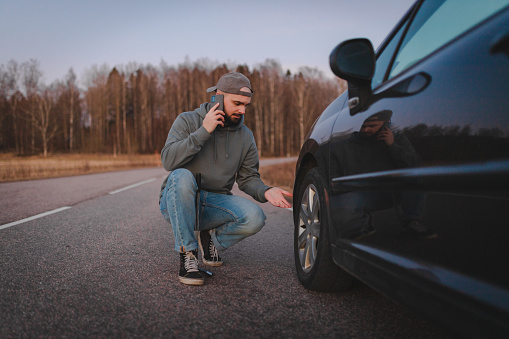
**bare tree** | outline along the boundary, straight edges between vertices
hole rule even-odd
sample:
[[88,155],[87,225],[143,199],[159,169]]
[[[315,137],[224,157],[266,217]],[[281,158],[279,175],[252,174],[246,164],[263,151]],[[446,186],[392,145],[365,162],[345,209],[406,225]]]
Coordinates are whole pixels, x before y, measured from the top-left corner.
[[107,83],[109,105],[110,121],[114,121],[114,130],[113,143],[114,155],[121,154],[122,152],[122,142],[121,131],[120,127],[123,122],[121,124],[121,116],[123,119],[122,108],[122,104],[123,76],[118,72],[116,68],[113,68],[109,75]]
[[54,99],[53,97],[54,91],[49,88],[42,91],[41,95],[35,96],[35,101],[37,105],[37,108],[33,117],[32,121],[35,129],[39,131],[42,140],[43,146],[43,152],[45,158],[48,154],[48,144],[50,140],[54,137],[57,131],[58,127],[55,121],[52,111],[54,103]]
[[69,151],[72,153],[74,149],[75,142],[74,140],[75,138],[74,133],[75,125],[74,118],[75,120],[75,115],[76,95],[78,91],[76,84],[76,75],[71,67],[67,75],[66,82],[67,88],[69,92]]
[[136,105],[134,111],[134,117],[135,129],[138,134],[136,137],[140,143],[140,151],[144,153],[154,151],[154,141],[153,131],[155,116],[155,112],[157,109],[157,100],[156,100],[158,81],[158,74],[154,70],[149,68],[144,71],[140,69],[137,72],[135,89]]
[[[250,110],[254,111],[254,126],[253,131],[258,147],[259,155],[262,156],[264,155],[264,149],[263,144],[264,146],[263,131],[263,117],[262,104],[256,100],[257,91],[253,99]],[[254,70],[250,78],[251,84],[254,90],[259,89],[259,84],[261,80],[260,77],[260,73],[258,70]]]
[[108,139],[108,107],[107,84],[108,66],[104,65],[100,67],[95,65],[90,69],[88,70],[85,76],[85,81],[87,88],[85,95],[85,112],[89,127],[90,133],[87,144],[87,150],[95,152],[104,152],[108,150],[108,146],[106,142]]
[[7,115],[4,113],[6,109],[4,107],[8,106],[8,97],[7,93],[8,89],[8,80],[7,73],[4,69],[4,65],[0,65],[0,149],[3,148],[4,138],[4,132],[3,134],[4,127],[3,123]]
[[23,82],[27,99],[29,103],[28,107],[25,111],[29,117],[31,130],[30,132],[31,136],[31,151],[35,153],[35,132],[34,127],[36,122],[34,121],[37,108],[36,99],[39,88],[39,83],[42,73],[39,68],[39,62],[35,59],[30,59],[29,61],[22,64],[23,74]]
[[273,59],[267,59],[265,62],[257,66],[260,71],[261,78],[259,84],[260,88],[257,91],[257,101],[261,106],[265,122],[263,125],[264,130],[267,134],[269,151],[270,155],[277,155],[281,150],[278,143],[283,143],[284,134],[283,105],[284,105],[283,94],[283,87],[282,68],[279,62]]
[[1,70],[0,75],[1,79],[0,86],[1,95],[6,102],[5,111],[1,113],[0,120],[1,122],[10,114],[12,121],[12,133],[17,154],[21,154],[22,152],[20,133],[18,123],[19,125],[19,108],[18,110],[19,102],[24,98],[19,88],[19,82],[21,74],[21,66],[14,60],[10,60],[7,65],[7,67],[1,66]]
[[[5,67],[1,65],[0,80],[0,116],[3,144],[16,149],[17,154],[36,150],[36,145],[42,144],[46,155],[50,146],[57,150],[69,150],[73,152],[79,148],[86,151],[122,153],[158,151],[164,143],[168,131],[179,113],[193,109],[210,98],[205,89],[216,84],[220,76],[231,70],[236,70],[249,77],[255,94],[244,123],[254,132],[260,155],[290,155],[298,152],[307,132],[317,117],[338,94],[346,88],[344,82],[329,80],[318,70],[304,66],[295,77],[288,71],[285,75],[279,62],[269,59],[250,72],[246,65],[223,64],[216,66],[207,59],[201,59],[193,63],[187,59],[185,63],[172,68],[163,61],[158,69],[149,65],[145,66],[134,63],[112,69],[107,66],[94,66],[85,74],[82,93],[78,88],[74,71],[70,70],[58,87],[54,86],[41,90],[39,64],[35,59],[19,64],[13,60]],[[63,138],[52,141],[57,132],[61,130]]]
[[306,111],[305,103],[306,105],[306,79],[300,74],[295,77],[294,82],[294,91],[296,110],[297,119],[298,125],[299,147],[303,145],[305,134],[305,128],[304,123]]

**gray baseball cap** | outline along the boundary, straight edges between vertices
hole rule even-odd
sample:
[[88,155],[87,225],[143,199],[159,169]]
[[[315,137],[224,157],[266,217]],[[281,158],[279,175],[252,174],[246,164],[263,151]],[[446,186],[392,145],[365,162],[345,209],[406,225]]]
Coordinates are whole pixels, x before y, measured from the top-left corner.
[[[253,92],[251,86],[250,81],[247,77],[242,74],[238,72],[231,72],[225,74],[221,77],[217,83],[217,85],[209,88],[205,91],[208,93],[218,90],[226,93],[235,94],[251,97]],[[239,90],[244,87],[250,88],[250,92],[242,91]]]

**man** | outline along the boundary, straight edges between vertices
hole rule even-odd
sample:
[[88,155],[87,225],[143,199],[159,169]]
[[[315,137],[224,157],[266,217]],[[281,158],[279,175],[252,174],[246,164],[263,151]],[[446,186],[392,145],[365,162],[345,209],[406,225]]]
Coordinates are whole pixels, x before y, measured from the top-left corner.
[[[359,132],[355,132],[339,147],[335,147],[331,152],[331,172],[336,177],[414,167],[419,166],[421,158],[403,133],[393,133],[390,127],[391,123],[392,111],[385,110],[368,117],[363,123]],[[370,235],[374,233],[372,212],[386,208],[395,207],[398,212],[404,227],[403,234],[422,239],[432,239],[437,237],[436,233],[420,222],[423,216],[425,198],[424,195],[411,192],[396,192],[392,193],[376,191],[355,191],[339,195],[337,204],[343,207],[335,211],[343,221],[343,236],[357,240]]]
[[[180,282],[191,285],[203,285],[203,279],[198,268],[198,246],[201,251],[204,264],[221,267],[222,261],[218,254],[218,250],[224,250],[248,236],[255,234],[263,227],[266,219],[262,209],[252,201],[231,194],[232,185],[237,181],[239,188],[259,202],[269,201],[272,205],[286,209],[291,206],[284,197],[292,194],[279,188],[266,186],[260,178],[258,152],[252,132],[243,123],[246,107],[250,104],[253,93],[249,79],[240,73],[232,72],[222,76],[216,86],[207,89],[208,93],[215,91],[217,95],[224,95],[224,111],[218,110],[219,104],[205,103],[195,110],[180,114],[172,125],[165,145],[161,152],[162,165],[166,170],[171,171],[161,187],[160,198],[160,209],[166,220],[170,222],[175,239],[175,250],[180,253],[180,263],[179,278]],[[196,220],[195,201],[198,188],[195,178],[197,173],[201,173],[201,180],[199,220],[199,234],[197,240],[194,231]]]

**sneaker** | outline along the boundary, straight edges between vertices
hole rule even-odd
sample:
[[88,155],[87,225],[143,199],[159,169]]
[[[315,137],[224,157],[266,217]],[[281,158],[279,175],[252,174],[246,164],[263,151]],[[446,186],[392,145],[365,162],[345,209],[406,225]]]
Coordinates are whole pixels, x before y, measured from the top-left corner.
[[430,229],[424,225],[417,221],[410,221],[407,225],[405,232],[411,234],[416,237],[423,239],[432,239],[437,238],[437,234]]
[[199,236],[199,246],[202,253],[202,259],[205,264],[211,266],[220,266],[223,264],[222,259],[218,256],[218,251],[213,242],[211,236],[210,231],[200,231]]
[[377,231],[376,230],[373,225],[373,217],[371,213],[366,214],[368,221],[366,225],[361,229],[350,237],[353,240],[360,240],[365,238],[375,233]]
[[179,280],[183,283],[189,285],[203,285],[204,281],[202,276],[199,271],[198,264],[198,252],[199,251],[195,250],[191,252],[180,253],[180,263]]

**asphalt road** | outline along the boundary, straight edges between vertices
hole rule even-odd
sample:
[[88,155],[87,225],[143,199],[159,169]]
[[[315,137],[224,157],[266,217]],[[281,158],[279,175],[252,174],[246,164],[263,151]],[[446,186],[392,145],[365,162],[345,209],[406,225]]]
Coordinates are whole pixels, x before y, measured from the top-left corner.
[[[156,168],[63,178],[0,184],[0,338],[37,337],[208,337],[216,338],[243,337],[299,338],[304,337],[328,338],[337,337],[417,338],[445,337],[444,332],[362,284],[345,293],[318,293],[305,290],[297,280],[293,260],[293,225],[290,211],[262,204],[268,219],[261,232],[221,253],[224,263],[223,267],[209,268],[214,274],[200,287],[182,285],[177,279],[179,260],[173,249],[173,236],[170,228],[160,214],[157,201],[159,188],[165,174],[163,169]],[[54,213],[19,223],[23,219],[49,211]]]

